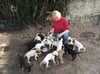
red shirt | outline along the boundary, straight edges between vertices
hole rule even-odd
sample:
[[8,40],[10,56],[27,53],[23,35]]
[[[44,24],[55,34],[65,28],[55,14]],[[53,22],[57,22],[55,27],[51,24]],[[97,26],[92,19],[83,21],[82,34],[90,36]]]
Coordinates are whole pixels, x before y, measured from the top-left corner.
[[60,20],[53,22],[53,26],[52,27],[54,28],[54,32],[60,33],[65,31],[66,30],[70,30],[68,23],[66,19],[67,18],[61,17]]

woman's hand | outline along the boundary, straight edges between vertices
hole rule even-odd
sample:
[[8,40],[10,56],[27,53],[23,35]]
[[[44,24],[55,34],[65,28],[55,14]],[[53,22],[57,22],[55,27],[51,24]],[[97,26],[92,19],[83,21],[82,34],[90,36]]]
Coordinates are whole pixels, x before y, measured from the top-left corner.
[[58,33],[58,38],[61,38],[62,37],[62,33],[60,33],[59,35]]

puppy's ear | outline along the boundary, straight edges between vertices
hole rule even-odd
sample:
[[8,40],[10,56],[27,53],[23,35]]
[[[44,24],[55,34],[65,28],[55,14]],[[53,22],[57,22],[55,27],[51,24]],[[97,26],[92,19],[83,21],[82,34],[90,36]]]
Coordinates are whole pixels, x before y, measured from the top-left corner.
[[53,41],[55,38],[53,35],[52,37]]
[[64,49],[64,45],[63,44],[62,49]]
[[77,39],[75,38],[71,38],[75,40]]
[[55,38],[52,40],[56,41],[56,38]]
[[75,43],[75,38],[73,38],[73,43]]
[[23,56],[20,54],[16,54],[16,56],[21,57]]
[[63,39],[61,38],[61,37],[57,39],[59,40]]
[[28,59],[26,56],[23,58],[27,60]]
[[45,47],[43,46],[39,49],[43,49]]

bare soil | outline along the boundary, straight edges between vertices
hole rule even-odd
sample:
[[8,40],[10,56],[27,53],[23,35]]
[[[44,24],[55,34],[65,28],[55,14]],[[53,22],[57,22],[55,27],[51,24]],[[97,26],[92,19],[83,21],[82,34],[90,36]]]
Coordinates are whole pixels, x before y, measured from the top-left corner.
[[[77,57],[78,58],[74,61],[71,60],[71,56],[67,54],[67,55],[64,56],[64,64],[56,65],[51,62],[50,65],[51,67],[48,69],[44,70],[40,68],[39,64],[43,58],[39,58],[38,62],[33,60],[34,66],[33,64],[32,71],[28,73],[31,74],[100,74],[100,25],[94,25],[96,24],[92,22],[87,20],[88,21],[75,21],[71,22],[70,27],[71,28],[70,35],[78,40],[85,46],[86,50],[86,52],[78,54]],[[37,31],[38,32],[44,32],[45,34],[50,30],[50,26],[46,27],[42,27],[44,28],[42,29],[39,27],[36,28],[32,26],[28,26],[28,28],[21,31],[8,32],[0,33],[0,74],[28,74],[19,69],[18,60],[16,56],[17,52],[18,54],[22,54],[24,55],[27,50],[27,46],[25,45],[29,40],[33,39]]]

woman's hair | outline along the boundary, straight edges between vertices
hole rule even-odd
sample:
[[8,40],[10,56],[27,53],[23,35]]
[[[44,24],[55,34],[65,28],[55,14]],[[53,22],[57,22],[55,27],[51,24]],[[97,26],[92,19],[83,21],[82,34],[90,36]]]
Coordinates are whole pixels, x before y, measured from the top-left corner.
[[53,17],[54,15],[58,17],[59,20],[61,17],[61,13],[59,11],[55,10],[54,11],[53,10],[51,14],[52,14]]
[[47,20],[52,21],[52,20],[51,17],[52,19],[52,14],[50,13],[47,18]]
[[55,10],[51,12],[47,18],[47,20],[53,21],[52,20],[52,16],[57,16],[59,20],[61,17],[61,13],[59,11]]

